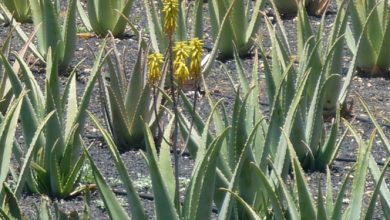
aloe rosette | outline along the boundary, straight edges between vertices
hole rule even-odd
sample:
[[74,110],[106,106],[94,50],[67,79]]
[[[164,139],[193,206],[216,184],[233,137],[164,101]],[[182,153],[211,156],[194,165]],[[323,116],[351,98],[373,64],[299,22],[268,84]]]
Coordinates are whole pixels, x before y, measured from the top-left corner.
[[[108,75],[109,79],[103,76],[100,77],[99,82],[102,97],[102,107],[104,110],[106,122],[117,146],[122,150],[143,147],[144,133],[140,124],[144,121],[151,127],[153,131],[157,129],[157,125],[162,114],[161,102],[162,98],[162,93],[155,89],[148,83],[147,74],[147,56],[148,50],[144,42],[141,39],[138,46],[138,52],[135,65],[130,75],[131,79],[127,79],[126,71],[128,67],[124,66],[121,58],[115,44],[115,39],[113,39],[113,54],[108,55],[106,61],[108,68]],[[165,75],[161,75],[156,86],[162,86],[165,81]]]
[[35,28],[38,28],[37,34],[38,48],[39,53],[44,57],[45,61],[48,59],[47,54],[49,47],[54,52],[58,58],[60,71],[66,69],[72,58],[76,47],[76,24],[77,0],[69,0],[67,6],[66,14],[64,19],[60,19],[59,14],[59,3],[48,0],[30,0],[32,18]]
[[[129,16],[133,2],[133,0],[88,0],[87,3],[88,21],[85,16],[83,20],[87,25],[88,27],[91,26],[93,30],[97,35],[105,37],[110,31],[114,37],[119,37],[123,35],[126,27],[127,22],[126,18]],[[83,15],[85,13],[80,13]]]
[[[364,0],[355,0],[353,4],[352,3],[350,8],[351,26],[351,31],[349,32],[348,45],[353,53],[357,53],[356,66],[362,71],[374,76],[384,74],[389,70],[390,66],[390,10],[389,2],[385,0],[384,1]],[[361,36],[360,43],[358,41]]]
[[[220,53],[225,57],[234,57],[234,48],[232,45],[234,44],[240,55],[244,55],[248,54],[254,43],[253,39],[255,36],[261,25],[262,16],[260,11],[265,2],[262,0],[256,0],[252,5],[252,1],[234,0],[210,0],[208,3],[213,38],[216,40],[219,32],[221,31],[220,42],[218,46]],[[222,27],[222,21],[225,16],[228,16],[228,24]],[[228,13],[228,7],[234,5],[230,13]]]
[[2,0],[2,2],[0,2],[0,4],[4,4],[8,10],[18,22],[25,23],[31,22],[32,21],[31,16],[31,12],[29,0]]
[[[79,105],[77,102],[75,71],[72,72],[62,93],[61,93],[58,70],[58,59],[55,54],[49,48],[48,55],[48,60],[46,72],[45,94],[40,88],[31,71],[29,70],[27,65],[19,55],[15,54],[14,55],[21,68],[21,77],[14,71],[9,62],[2,54],[1,56],[5,71],[12,86],[13,93],[17,96],[22,92],[23,87],[30,90],[23,101],[23,107],[21,111],[21,116],[22,128],[26,147],[22,149],[23,153],[32,155],[31,165],[25,167],[21,170],[29,170],[23,179],[24,182],[17,186],[16,194],[20,195],[22,189],[25,183],[31,191],[42,194],[58,197],[68,197],[77,190],[77,184],[81,174],[80,171],[83,165],[85,155],[80,152],[84,144],[80,136],[84,126],[86,118],[86,109],[92,94],[93,85],[97,80],[100,73],[100,69],[105,42],[103,42],[102,47],[99,52],[94,66],[91,72],[91,76]],[[45,127],[41,126],[45,123]]]

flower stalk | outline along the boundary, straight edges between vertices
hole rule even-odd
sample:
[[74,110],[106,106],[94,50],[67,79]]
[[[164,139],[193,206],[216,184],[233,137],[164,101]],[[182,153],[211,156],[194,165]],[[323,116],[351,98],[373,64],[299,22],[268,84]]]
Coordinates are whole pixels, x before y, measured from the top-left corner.
[[178,133],[178,99],[175,94],[174,73],[175,68],[174,67],[173,52],[174,34],[176,26],[176,22],[178,15],[178,4],[177,0],[164,0],[163,3],[164,25],[164,32],[168,38],[167,59],[169,76],[170,80],[171,92],[173,102],[174,118],[174,125],[172,137],[172,148],[174,155],[174,164],[175,186],[175,196],[174,203],[176,208],[179,213],[180,211],[180,204],[179,197],[180,199],[179,190],[179,170],[178,149],[177,145]]

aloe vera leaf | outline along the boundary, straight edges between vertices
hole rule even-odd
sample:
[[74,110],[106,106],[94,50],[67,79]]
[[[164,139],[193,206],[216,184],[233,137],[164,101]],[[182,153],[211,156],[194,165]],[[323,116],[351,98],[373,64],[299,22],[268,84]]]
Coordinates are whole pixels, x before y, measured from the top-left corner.
[[[234,42],[238,48],[239,49],[245,45],[247,43],[246,38],[247,38],[246,33],[248,26],[248,17],[245,16],[245,1],[237,1],[234,6],[229,18],[230,20],[230,24],[233,36]],[[228,4],[233,1],[230,0],[228,1],[224,1],[227,2],[226,7],[230,5]],[[252,3],[247,1],[247,5]],[[232,56],[234,51],[233,50],[231,54]],[[231,49],[231,44],[230,47]]]
[[43,114],[44,104],[44,97],[40,88],[34,76],[31,72],[31,71],[27,65],[23,60],[18,54],[14,53],[14,55],[18,62],[20,67],[20,71],[23,77],[23,83],[25,86],[29,91],[27,95],[32,106],[34,106],[35,110],[37,111],[39,115]]
[[76,35],[77,29],[76,25],[77,7],[77,0],[70,0],[66,2],[68,2],[66,15],[65,18],[62,31],[62,33],[61,43],[62,41],[64,46],[63,51],[57,51],[61,53],[60,68],[63,69],[67,67],[73,56],[76,46]]
[[121,149],[126,144],[127,140],[131,140],[132,136],[132,131],[130,127],[130,121],[127,114],[126,113],[125,107],[123,104],[122,100],[121,100],[115,96],[118,94],[116,94],[112,91],[111,87],[107,87],[107,94],[108,98],[107,102],[109,106],[110,111],[108,116],[110,119],[109,123],[111,128],[111,131],[114,137],[116,143]]
[[[118,17],[115,25],[113,29],[112,33],[114,36],[118,36],[122,35],[125,30],[127,22],[121,15],[116,16]],[[120,13],[127,17],[129,16],[131,9],[131,8],[133,5],[134,0],[127,0],[124,6],[118,7],[115,13]]]
[[114,13],[118,13],[116,16],[116,22],[114,26],[113,25],[112,34],[115,36],[120,36],[124,33],[127,22],[119,13],[123,14],[126,17],[128,17],[130,13],[134,0],[127,0],[125,3],[125,5],[119,8],[118,6],[114,12]]
[[251,219],[256,220],[260,220],[262,219],[261,216],[258,215],[254,209],[254,207],[250,205],[236,193],[232,191],[227,190],[228,193],[232,194],[232,195],[244,208],[247,212],[249,215]]
[[[260,0],[256,0],[255,4],[253,7],[253,12],[250,20],[246,30],[245,37],[245,42],[251,42],[254,36],[258,31],[260,27],[262,18],[260,11],[263,6],[264,6],[265,2],[266,1]],[[247,4],[249,9],[249,7],[250,3],[248,2]]]
[[191,112],[191,120],[193,120],[193,124],[197,131],[199,131],[199,133],[202,133],[204,128],[204,122],[203,122],[201,117],[197,111],[196,112],[193,106],[193,102],[189,100],[189,98],[182,92],[181,91],[180,97],[183,102],[183,107],[189,112]]
[[65,175],[62,180],[63,180],[62,184],[63,188],[62,187],[63,193],[64,195],[68,195],[72,193],[72,192],[76,186],[77,181],[79,176],[80,176],[80,171],[83,165],[84,165],[84,161],[86,156],[84,152],[78,159],[74,165],[73,169],[70,170],[68,174],[65,174]]
[[76,112],[71,110],[74,109],[78,109],[77,99],[76,78],[76,70],[79,65],[84,61],[84,59],[78,63],[73,70],[69,76],[64,89],[63,94],[61,98],[61,109],[67,113],[66,118],[65,125],[65,129],[64,138],[68,138],[69,135],[76,116]]
[[[41,53],[42,54],[47,55],[47,52],[50,47],[54,50],[57,46],[58,42],[64,41],[61,36],[60,24],[57,22],[59,21],[56,9],[51,1],[43,0],[45,1],[40,1],[40,11],[37,12],[40,14],[34,14],[34,10],[32,10],[34,25],[38,25],[42,21],[42,28],[38,31],[37,35],[38,43]],[[42,16],[40,22],[34,20],[34,17],[38,16]],[[34,4],[31,4],[32,9]]]
[[326,220],[328,219],[328,215],[327,210],[325,204],[326,199],[324,199],[324,198],[321,185],[321,181],[319,181],[318,186],[317,203],[317,219],[320,220]]
[[[9,211],[8,215],[10,218],[11,219],[23,219],[22,216],[22,212],[18,203],[17,197],[13,194],[12,190],[4,183],[2,183],[6,198],[8,207],[9,207]],[[1,214],[0,212],[0,216],[1,218]]]
[[209,219],[212,207],[213,202],[214,188],[216,175],[217,159],[220,150],[222,145],[223,140],[228,133],[228,128],[214,140],[204,154],[201,159],[198,159],[200,156],[199,154],[197,160],[199,161],[195,166],[190,183],[186,193],[184,206],[183,211],[183,215],[191,219]]
[[[30,143],[35,131],[38,126],[38,121],[39,119],[34,107],[31,103],[28,97],[26,97],[23,101],[23,106],[21,110],[21,114],[20,114],[23,125],[23,129],[26,143]],[[21,94],[23,86],[17,74],[18,73],[15,73],[7,59],[4,55],[0,53],[0,54],[5,71],[9,79],[12,86],[13,93],[17,96]],[[43,137],[40,141],[43,146],[44,144],[45,139],[44,141]]]
[[349,208],[351,209],[350,214],[348,217],[350,219],[357,219],[361,217],[362,206],[366,176],[368,172],[369,163],[369,159],[371,154],[371,150],[375,136],[375,129],[370,136],[369,142],[366,144],[362,141],[356,130],[346,121],[345,122],[348,128],[351,132],[358,144],[359,148],[359,153],[358,151],[356,170],[354,175],[354,179],[352,183],[352,191],[354,192],[351,196],[351,202]]
[[[299,84],[295,95],[291,102],[290,108],[289,109],[285,118],[285,121],[283,125],[283,130],[287,133],[285,134],[290,134],[293,127],[293,124],[294,118],[298,109],[299,105],[303,92],[306,87],[307,80],[309,76],[310,73],[305,73],[304,77],[300,84]],[[285,161],[287,144],[285,138],[280,138],[277,146],[276,149],[275,160],[274,158],[275,164],[276,172],[282,175],[282,171],[285,167],[286,168],[284,163]]]
[[[129,124],[132,135],[136,138],[141,138],[145,135],[144,134],[138,125],[143,122],[142,121],[140,116],[144,116],[146,121],[148,119],[147,116],[148,109],[147,109],[150,103],[149,102],[151,98],[151,94],[149,85],[146,85],[142,92],[140,97],[138,98],[140,99],[136,105],[135,114]],[[148,124],[150,126],[149,121]]]
[[336,117],[334,122],[333,122],[326,140],[325,140],[324,144],[320,147],[316,153],[315,158],[315,167],[318,169],[323,170],[327,165],[331,164],[336,156],[338,151],[340,148],[343,141],[346,136],[347,132],[344,132],[342,136],[340,137],[338,141],[337,142],[337,137],[340,124],[340,110],[336,110]]
[[306,179],[305,181],[304,173],[299,161],[296,153],[294,147],[291,142],[288,138],[288,135],[284,132],[283,131],[284,139],[287,139],[287,146],[291,161],[294,174],[295,182],[296,187],[298,192],[299,208],[302,220],[303,219],[316,219],[317,217],[316,208],[315,210],[313,198],[309,190],[309,188]]
[[75,150],[76,146],[72,143],[74,143],[75,133],[77,129],[78,125],[76,125],[69,131],[69,135],[64,139],[64,151],[62,155],[61,156],[61,161],[59,161],[60,166],[61,170],[61,174],[66,178],[70,172],[71,170],[75,168],[75,157],[79,158],[79,152],[75,152]]
[[[384,148],[387,153],[389,153],[390,151],[390,143],[383,131],[383,130],[369,109],[367,105],[359,95],[358,97],[360,102],[364,109],[367,113],[375,127],[379,136],[381,140],[384,144]],[[390,208],[390,192],[386,185],[384,184],[383,183],[380,187],[380,191],[382,202],[382,206],[388,208]],[[373,157],[371,155],[369,162],[369,168],[375,182],[379,182],[378,181],[380,175],[380,172],[378,167]]]
[[380,194],[380,190],[382,183],[385,178],[386,171],[390,164],[390,160],[387,160],[387,161],[383,167],[379,178],[376,184],[375,189],[371,197],[369,204],[365,213],[365,215],[364,219],[367,220],[373,219],[373,216],[377,200],[377,199]]
[[154,51],[156,52],[160,52],[164,51],[167,46],[167,40],[166,40],[162,29],[162,25],[160,19],[159,20],[160,17],[157,12],[153,1],[151,0],[144,0],[144,2],[148,24],[152,46]]
[[[104,31],[104,29],[101,25],[100,21],[98,20],[99,16],[98,11],[97,12],[98,5],[95,5],[101,0],[90,0],[86,2],[88,3],[87,4],[88,20],[89,24],[95,33],[99,35],[103,35]],[[109,1],[105,1],[103,2],[107,2]]]
[[[214,114],[217,113],[218,107],[221,104],[222,100],[219,100],[216,104],[212,106],[212,110],[211,110],[210,114],[207,119],[204,126],[203,132],[201,135],[202,141],[200,146],[202,147],[198,149],[197,155],[195,163],[196,165],[199,161],[200,160],[198,159],[203,157],[198,157],[200,152],[200,154],[202,154],[206,152],[207,146],[209,146],[213,140],[213,139],[210,132],[210,127],[212,120]],[[221,131],[217,131],[217,132],[221,132],[225,130],[226,128],[225,126],[225,129]]]
[[48,128],[46,132],[46,146],[44,149],[44,160],[45,168],[48,169],[51,160],[53,147],[57,145],[57,151],[55,152],[57,156],[63,154],[65,146],[64,145],[64,139],[62,134],[64,113],[61,107],[61,100],[58,76],[58,64],[57,55],[52,53],[50,47],[47,56],[47,74],[45,82],[46,97],[45,104],[45,110],[47,113],[56,110],[55,115],[47,122]]
[[[93,31],[91,24],[89,20],[90,19],[85,12],[85,11],[82,6],[80,2],[80,0],[77,0],[77,10],[81,20],[84,25],[84,26],[87,30],[89,32]],[[91,19],[93,19],[92,17]]]
[[[95,8],[97,16],[98,24],[102,29],[103,33],[99,33],[102,35],[106,35],[108,29],[109,31],[111,27],[114,27],[115,18],[117,17],[114,11],[114,5],[112,4],[115,4],[113,0],[108,0],[104,1],[98,0],[99,1],[95,1]],[[91,25],[93,25],[92,22]]]
[[8,112],[0,125],[0,166],[1,170],[0,175],[0,193],[2,190],[2,184],[6,179],[8,174],[9,168],[9,164],[11,159],[12,151],[13,144],[18,120],[21,109],[22,103],[25,94],[23,91],[16,100],[11,106]]
[[[364,17],[364,19],[360,18],[361,26],[361,32],[358,32],[359,39],[356,54],[357,54],[357,58],[356,65],[359,67],[367,69],[371,69],[372,66],[375,65],[375,62],[378,55],[376,50],[375,49],[368,33],[373,17],[374,11],[376,9],[372,9],[369,14],[367,11],[367,18]],[[352,11],[351,9],[352,14],[354,10],[360,10],[353,7],[351,7]],[[351,16],[353,22],[355,16]],[[355,37],[356,39],[356,34]]]
[[[106,42],[106,40],[102,42],[102,43],[93,67],[92,68],[90,78],[87,85],[86,85],[78,110],[76,109],[72,109],[72,111],[76,111],[77,113],[74,122],[79,125],[77,129],[79,129],[75,132],[75,136],[78,137],[78,133],[79,135],[84,127],[84,126],[86,118],[86,112],[90,99],[92,95],[92,91],[94,87],[94,85],[101,72],[100,71],[102,65],[106,57],[103,57],[103,52],[105,48]],[[79,138],[75,138],[75,145],[79,147],[79,143],[80,139]],[[69,111],[68,114],[70,113]]]
[[[197,152],[201,147],[202,139],[201,135],[195,129],[191,131],[191,134],[189,138],[188,143],[186,147],[190,153],[190,155],[194,158],[196,158]],[[180,132],[182,133],[183,137],[187,138],[189,134],[190,123],[184,116],[180,114],[179,117],[178,121],[179,121]]]
[[[127,171],[118,151],[117,147],[115,145],[113,140],[110,135],[101,125],[93,115],[89,111],[88,113],[89,117],[94,124],[102,134],[105,141],[107,142],[108,148],[114,161],[119,174],[124,185],[127,193],[127,197],[129,204],[132,204],[131,210],[133,218],[138,219],[147,219],[146,215],[139,197],[137,192],[134,187],[131,179],[127,172]],[[102,179],[101,173],[97,173],[95,178],[99,178]],[[108,186],[102,186],[107,189],[104,190],[107,191]],[[88,158],[91,157],[87,154]],[[111,193],[105,192],[109,194]],[[106,185],[108,184],[103,183]],[[106,195],[109,196],[111,195]]]
[[[267,195],[270,200],[270,204],[272,205],[273,211],[275,215],[275,219],[282,219],[286,216],[284,216],[284,212],[282,208],[282,202],[279,197],[278,199],[278,194],[275,189],[275,185],[273,185],[270,181],[270,180],[258,166],[253,163],[250,165],[254,167],[255,176],[256,175],[257,175],[262,184],[265,188]],[[285,183],[280,183],[283,184]]]
[[30,172],[30,165],[33,158],[34,153],[39,145],[39,138],[49,119],[54,115],[54,111],[47,114],[47,115],[42,121],[39,126],[36,130],[28,148],[26,149],[28,149],[24,157],[23,165],[21,167],[20,171],[19,178],[17,181],[16,187],[14,191],[15,196],[18,198],[20,197],[21,193],[26,182],[29,174]]
[[187,27],[186,20],[188,16],[187,15],[188,6],[185,4],[188,4],[188,2],[184,1],[179,1],[178,6],[178,15],[176,19],[177,25],[176,23],[175,40],[178,41],[185,41],[187,38]]
[[168,194],[169,194],[172,201],[174,200],[175,196],[175,179],[174,172],[172,166],[171,156],[170,149],[170,143],[166,140],[170,140],[171,133],[173,128],[174,118],[172,117],[165,129],[163,136],[162,142],[161,143],[160,152],[158,160],[158,165],[162,178],[164,178],[164,182],[167,183],[167,188]]
[[[202,74],[206,77],[209,73],[217,55],[218,49],[220,48],[220,44],[226,44],[222,42],[225,41],[226,36],[225,35],[224,30],[230,27],[231,26],[227,26],[229,22],[229,18],[228,18],[233,8],[235,3],[238,0],[232,0],[232,1],[223,18],[219,26],[219,30],[214,42],[214,45],[209,57],[208,58],[206,63],[202,70]],[[231,46],[231,42],[227,42],[228,45]],[[213,2],[215,1],[210,1]]]
[[177,212],[175,207],[174,202],[170,197],[168,193],[167,187],[163,177],[162,177],[158,167],[156,147],[155,146],[152,134],[149,128],[144,123],[144,129],[146,142],[146,146],[147,152],[144,156],[149,168],[152,182],[152,186],[154,194],[155,208],[155,214],[157,220],[162,219],[179,219],[179,216]]
[[297,41],[298,55],[302,55],[305,45],[308,41],[314,34],[311,27],[306,10],[300,5],[298,10],[297,21]]
[[147,86],[146,84],[145,73],[143,69],[144,64],[143,57],[144,55],[143,50],[141,47],[141,41],[138,48],[137,60],[132,73],[132,77],[130,81],[127,86],[124,103],[130,126],[135,121],[137,117],[139,117],[137,110],[138,110],[146,100],[141,98]]
[[[275,173],[276,180],[275,181],[280,184],[278,184],[278,191],[281,191],[277,194],[280,195],[282,197],[284,197],[287,211],[288,211],[289,219],[296,220],[301,219],[300,213],[298,212],[298,208],[296,204],[293,196],[287,187],[286,184],[285,185],[282,178],[279,173]],[[271,169],[275,169],[275,167],[273,165],[272,161],[269,161],[270,165],[273,168]],[[268,175],[267,178],[270,182],[271,179]]]
[[203,39],[203,1],[201,0],[196,0],[194,4],[194,12],[192,18],[193,24],[192,22],[191,35],[192,38],[196,38]]
[[[270,114],[270,120],[265,141],[264,148],[261,160],[260,161],[262,170],[266,168],[267,162],[266,158],[270,155],[275,157],[277,149],[275,149],[275,146],[277,146],[280,138],[281,130],[280,132],[280,127],[283,125],[284,121],[291,124],[291,121],[287,121],[292,119],[285,120],[284,112],[281,110],[280,101],[283,85],[283,80],[278,86],[274,96],[274,101],[272,104],[272,108],[270,109],[275,109]],[[284,75],[285,77],[290,68],[292,68],[292,62],[286,71]]]
[[[29,39],[25,32],[20,27],[16,21],[12,19],[12,14],[6,9],[4,5],[0,2],[0,7],[3,13],[4,13],[8,20],[12,21],[12,26],[16,28],[15,29],[19,36],[22,40],[24,42],[28,42],[29,40],[27,39]],[[35,44],[29,44],[28,46],[33,54],[41,61],[44,63],[45,63],[45,59],[43,57],[40,53],[38,49],[33,45]]]
[[389,60],[390,54],[390,50],[389,50],[385,48],[390,48],[390,41],[389,43],[390,35],[390,15],[388,12],[387,17],[386,25],[384,26],[382,26],[382,28],[384,27],[384,34],[382,38],[380,41],[378,51],[378,57],[376,61],[376,63],[381,69],[385,71],[386,70],[390,67],[390,58]]
[[[250,133],[246,142],[241,149],[241,151],[239,154],[237,161],[236,166],[234,166],[234,170],[232,175],[229,181],[228,188],[228,190],[234,190],[239,186],[242,175],[243,167],[249,167],[244,165],[249,165],[249,160],[248,162],[247,155],[248,151],[250,151],[251,144],[254,138],[255,138],[256,132],[258,128],[262,121],[258,121],[250,132]],[[223,199],[223,201],[220,210],[221,210],[219,214],[218,219],[228,219],[231,215],[232,210],[233,208],[233,204],[231,198],[231,194],[227,193]]]
[[[90,161],[92,171],[97,185],[102,197],[103,201],[111,219],[130,219],[126,212],[123,208],[120,203],[116,198],[115,195],[110,188],[104,178],[95,164],[92,159],[88,152],[86,154]],[[137,216],[137,219],[147,219],[145,215],[145,214],[142,216]],[[130,203],[134,206],[135,203]]]

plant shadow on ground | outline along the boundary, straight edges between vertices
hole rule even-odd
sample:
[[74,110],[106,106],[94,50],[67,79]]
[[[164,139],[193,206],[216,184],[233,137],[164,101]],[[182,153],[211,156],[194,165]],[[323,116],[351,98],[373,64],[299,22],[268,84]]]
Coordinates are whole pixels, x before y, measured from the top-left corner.
[[[355,98],[355,93],[361,95],[368,105],[370,109],[382,124],[386,134],[390,139],[390,126],[383,119],[390,118],[390,90],[389,77],[367,78],[363,74],[354,77],[348,99],[353,101],[353,115],[357,117],[353,120],[353,124],[366,139],[373,129],[373,125],[369,122],[368,118]],[[90,151],[92,157],[102,173],[114,190],[119,198],[123,198],[123,204],[130,215],[129,206],[124,198],[119,176],[110,155],[97,130],[88,122],[83,136],[87,146],[91,146]],[[148,169],[139,151],[133,150],[120,154],[131,176],[138,188],[139,193],[143,194],[143,201],[150,219],[154,216],[154,204],[147,195],[151,195],[151,188],[148,173]],[[82,59],[86,58],[84,63],[77,69],[78,93],[81,96],[94,60],[92,53],[97,51],[101,39],[93,37],[86,39],[78,39],[75,56],[71,65],[74,65]],[[348,136],[344,142],[338,154],[337,159],[331,166],[332,183],[335,191],[339,189],[346,174],[352,167],[357,154],[357,146],[352,136]],[[224,98],[225,105],[229,108],[233,102],[233,91],[228,78],[217,61],[212,72],[206,79],[208,89],[214,99]],[[135,58],[130,54],[136,54],[137,42],[132,35],[126,34],[126,38],[116,39],[119,48],[127,47],[129,56],[124,57],[126,63],[131,69]],[[40,196],[24,194],[20,201],[24,213],[30,220],[36,217],[35,205],[40,204]],[[108,219],[103,203],[96,189],[92,192],[91,213],[91,219]],[[60,208],[66,211],[75,211],[82,213],[84,201],[82,196],[80,195],[66,200],[52,200],[60,204]],[[103,123],[103,114],[101,109],[98,86],[96,86],[88,109]],[[180,159],[180,175],[185,186],[186,179],[191,176],[193,160],[184,154]],[[141,1],[135,1],[132,15],[136,24],[140,27],[145,27],[146,22],[142,14],[144,9]],[[325,174],[317,172],[310,172],[306,174],[313,194],[317,194],[318,182],[319,178],[325,178]],[[376,142],[373,148],[373,155],[378,163],[383,163],[387,159],[383,150],[380,146],[381,142]],[[295,24],[293,19],[283,21],[291,41],[291,45],[295,45]],[[203,110],[199,113],[205,117],[209,111],[206,98],[201,97],[196,107]],[[335,6],[332,4],[326,17],[325,27],[329,27],[335,17]],[[226,59],[220,59],[225,65],[232,76],[236,79],[234,61]],[[264,86],[261,89],[260,99],[262,110],[267,114],[268,108]],[[242,58],[245,69],[250,70],[253,62],[262,62],[260,57],[260,61],[253,61],[252,56]],[[39,66],[33,69],[35,74],[42,87],[44,82],[42,71]],[[366,185],[367,195],[365,200],[366,204],[374,184],[372,179],[368,178]],[[15,35],[11,49],[18,50],[22,44]],[[0,31],[0,39],[4,39],[8,32],[8,28],[2,27]],[[211,45],[210,34],[205,33],[205,46]],[[32,24],[26,24],[21,26],[29,33],[32,29]],[[380,220],[382,215],[379,207],[377,207],[375,218]],[[320,18],[310,17],[310,22],[318,25]],[[260,69],[260,84],[264,85],[263,75]],[[344,58],[344,67],[348,67],[349,59]],[[387,171],[387,179],[390,179],[390,171]],[[267,41],[264,46],[271,45]],[[264,26],[261,32],[266,32]],[[65,82],[66,76],[61,76]],[[347,206],[349,201],[344,201]]]

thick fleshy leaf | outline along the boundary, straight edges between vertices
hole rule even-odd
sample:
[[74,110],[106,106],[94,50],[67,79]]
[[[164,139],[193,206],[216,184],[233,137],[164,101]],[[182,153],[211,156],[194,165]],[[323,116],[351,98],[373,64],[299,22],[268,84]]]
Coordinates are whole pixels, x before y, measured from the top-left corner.
[[167,188],[166,182],[164,182],[164,178],[162,177],[158,167],[158,162],[156,149],[153,138],[152,134],[149,128],[144,123],[144,128],[146,143],[146,147],[147,151],[145,159],[149,168],[154,196],[155,206],[155,215],[157,220],[170,219],[172,220],[179,219],[179,216],[176,210],[174,201],[172,199],[169,195]]
[[223,133],[218,136],[207,149],[204,155],[198,155],[197,159],[199,162],[194,169],[190,183],[187,189],[185,199],[183,211],[183,216],[189,219],[210,219],[213,202],[214,189],[215,183],[217,165],[217,158],[222,145],[222,143],[227,134],[228,128]]
[[[107,142],[108,148],[114,161],[119,174],[124,185],[127,193],[127,197],[129,204],[133,204],[131,209],[132,213],[132,217],[136,219],[147,219],[138,194],[133,185],[130,177],[121,158],[117,148],[109,133],[104,129],[93,115],[89,111],[88,114],[92,121],[98,129],[102,134],[105,141]],[[102,187],[107,188],[103,182],[102,183]],[[111,197],[110,193],[106,192],[108,197]],[[102,180],[102,176],[96,176]]]
[[[287,140],[288,151],[289,151],[291,161],[294,174],[295,184],[298,194],[299,208],[302,220],[303,219],[316,219],[317,217],[316,208],[314,207],[314,203],[313,198],[309,190],[309,187],[306,181],[303,170],[301,166],[294,148],[290,140]],[[285,139],[289,139],[286,133],[283,133]]]
[[[110,188],[104,178],[95,164],[89,153],[86,153],[89,159],[96,183],[100,192],[105,205],[112,220],[113,219],[130,219],[126,212],[121,205],[121,203],[116,199],[115,195]],[[143,219],[147,219],[145,215],[144,218],[136,218],[141,220]]]
[[163,135],[163,139],[161,143],[160,152],[158,160],[158,166],[165,183],[167,183],[167,189],[170,196],[173,201],[175,197],[175,182],[174,173],[172,165],[170,149],[170,143],[168,143],[169,138],[170,139],[173,127],[174,122],[174,118],[173,116],[169,123],[165,128],[164,134]]
[[354,192],[351,197],[351,201],[349,206],[350,210],[350,215],[347,217],[350,219],[359,219],[361,216],[363,201],[364,191],[367,173],[368,173],[369,161],[371,154],[371,150],[375,136],[376,132],[375,133],[375,129],[370,136],[370,141],[366,144],[361,140],[356,130],[347,122],[345,123],[355,138],[359,147],[359,152],[358,152],[356,169],[353,180],[352,185],[352,191]]
[[25,95],[24,91],[14,103],[13,103],[5,117],[0,125],[0,182],[0,193],[2,190],[4,180],[5,181],[9,171],[9,167],[11,159],[13,143],[14,141],[17,124],[22,104],[23,99]]
[[28,149],[24,156],[24,159],[23,164],[21,167],[19,175],[19,179],[17,180],[16,189],[14,190],[15,194],[16,197],[19,198],[22,192],[24,186],[29,177],[31,171],[30,168],[31,163],[33,159],[34,153],[40,145],[38,144],[39,142],[39,137],[43,131],[49,119],[53,116],[54,112],[50,112],[44,119],[36,130],[31,142],[27,149]]

